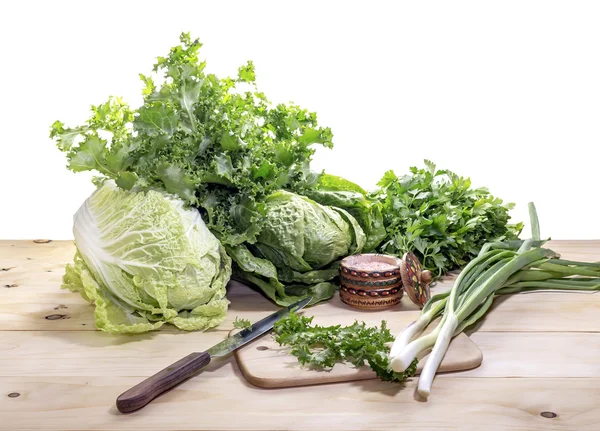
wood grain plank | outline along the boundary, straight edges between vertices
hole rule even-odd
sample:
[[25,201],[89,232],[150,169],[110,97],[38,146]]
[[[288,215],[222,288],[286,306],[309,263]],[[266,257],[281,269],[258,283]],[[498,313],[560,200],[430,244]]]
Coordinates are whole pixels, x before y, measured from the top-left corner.
[[[77,294],[60,289],[64,266],[72,259],[74,247],[71,241],[55,241],[45,244],[38,244],[31,241],[0,241],[0,269],[9,269],[0,273],[0,330],[95,330],[93,318],[93,308]],[[600,331],[600,321],[597,317],[597,310],[600,305],[600,294],[566,292],[552,293],[541,293],[521,294],[497,299],[492,310],[476,329],[480,331]],[[261,317],[278,308],[261,295],[243,284],[231,282],[228,287],[228,296],[232,303],[229,315],[234,318],[236,313],[242,313],[252,320]],[[561,253],[565,258],[591,261],[600,259],[600,241],[551,241],[549,246]],[[338,313],[352,310],[359,319],[370,312],[359,312],[349,308],[336,297],[327,303],[311,308],[311,312],[320,313],[321,307],[332,307],[322,312]],[[393,318],[393,312],[417,311],[416,307],[405,296],[401,305],[384,314]],[[434,291],[442,291],[452,286],[452,276],[434,286]],[[176,332],[174,328],[164,327],[166,331]],[[55,320],[46,319],[52,315]]]
[[[0,331],[75,331],[84,330],[95,331],[94,307],[82,299],[79,294],[60,289],[60,283],[56,283],[56,292],[33,293],[28,285],[0,290]],[[227,318],[221,325],[228,328],[237,316],[242,316],[256,321],[279,308],[259,294],[238,283],[232,282],[228,288],[230,304],[230,309]],[[160,331],[183,333],[170,325],[164,325]]]
[[[1,333],[0,354],[0,376],[134,376],[147,377],[194,351],[206,350],[227,336],[228,331],[216,330],[202,333],[177,334],[162,332],[140,336],[113,336],[99,332],[74,331],[10,332]],[[597,359],[600,354],[600,333],[514,333],[481,332],[470,335],[483,354],[482,366],[469,371],[461,372],[459,376],[476,377],[600,377],[600,368],[597,364]],[[452,373],[439,376],[441,377],[456,375]],[[296,364],[294,359],[289,365]],[[234,360],[231,356],[226,360]]]
[[600,333],[563,333],[559,332],[531,333],[512,333],[508,332],[488,333],[478,332],[470,336],[483,353],[484,357],[482,365],[466,374],[470,377],[546,377],[550,378],[565,377],[600,377],[600,367],[598,367],[598,357],[600,357]]
[[[257,389],[245,384],[236,367],[228,366],[226,376],[196,378],[160,397],[140,411],[127,415],[119,414],[114,405],[116,396],[139,381],[135,378],[127,377],[104,378],[94,377],[40,377],[34,378],[0,377],[0,430],[77,430],[81,429],[104,430],[186,430],[195,429],[218,430],[307,430],[320,429],[343,430],[453,430],[460,429],[483,430],[569,430],[594,431],[600,429],[600,379],[486,379],[452,378],[437,380],[429,400],[424,402],[415,401],[415,380],[403,387],[375,381],[322,385],[317,390],[313,387],[272,390]],[[557,415],[553,420],[542,417],[541,412],[551,412]],[[20,393],[16,398],[6,397],[7,393]]]
[[[492,331],[599,331],[600,319],[596,318],[600,297],[596,295],[568,294],[523,294],[500,301],[472,336],[484,353],[483,367],[465,373],[440,375],[436,379],[430,401],[421,403],[414,399],[415,379],[403,388],[375,380],[273,391],[258,389],[248,385],[231,357],[213,364],[200,375],[161,397],[138,413],[126,416],[119,415],[114,405],[117,396],[146,377],[192,351],[206,348],[224,337],[236,315],[255,320],[275,310],[275,306],[243,285],[233,285],[228,295],[233,303],[228,319],[219,329],[203,333],[185,333],[168,330],[132,337],[117,337],[93,331],[92,308],[77,295],[59,289],[64,265],[72,259],[74,248],[70,240],[38,244],[29,241],[0,241],[0,332],[0,429],[12,430],[25,429],[324,429],[497,429],[544,430],[549,429],[600,430],[600,375],[593,362],[600,352],[599,334],[539,333],[505,333]],[[548,245],[566,258],[592,261],[600,259],[600,241],[553,241]],[[326,304],[310,309],[311,313],[346,314],[345,306],[335,299]],[[380,316],[392,320],[395,313],[418,313],[405,304]],[[67,319],[45,320],[49,313],[65,312]],[[539,415],[544,411],[557,413],[557,418],[547,419]],[[451,281],[439,283],[436,289],[449,288]],[[524,378],[487,377],[528,376]]]
[[[600,332],[600,320],[597,313],[600,308],[600,294],[594,294],[566,292],[552,293],[541,292],[522,294],[497,298],[487,316],[474,328],[478,331],[507,331],[511,332],[552,331],[587,332]],[[93,307],[85,301],[77,294],[61,290],[57,282],[55,292],[33,293],[24,284],[18,288],[0,288],[0,331],[14,331],[95,330]],[[226,327],[238,316],[255,321],[276,310],[276,306],[261,295],[246,286],[232,283],[228,295],[231,302],[227,320],[221,325]],[[360,320],[370,317],[373,313],[351,310],[336,297],[329,302],[306,309],[307,314],[333,313],[341,315],[350,312]],[[415,316],[419,313],[407,298],[403,298],[401,306],[378,314],[382,319],[391,320],[396,312],[410,313]],[[167,324],[160,331],[180,332]]]
[[[72,261],[75,249],[72,241],[54,241],[44,244],[39,244],[32,241],[20,241],[0,240],[0,281],[5,282],[11,281],[16,282],[25,281],[35,288],[36,294],[43,291],[50,292],[56,292],[56,283],[59,284],[66,264]],[[581,240],[573,241],[564,240],[547,242],[547,246],[562,254],[564,258],[576,260],[591,261],[600,261],[600,240]],[[451,286],[455,275],[448,275],[438,285],[441,291]],[[44,277],[39,276],[46,272]],[[237,290],[231,293],[236,294]]]
[[475,331],[481,332],[494,331],[520,332],[543,331],[592,332],[600,332],[600,319],[598,315],[600,308],[600,292],[536,292],[524,293],[496,298],[492,306],[484,318],[467,332],[471,333]]
[[164,332],[157,332],[133,337],[125,335],[117,336],[97,332],[77,331],[48,331],[40,332],[3,332],[0,347],[0,376],[41,376],[45,375],[68,376],[141,376],[148,377],[192,352],[205,350],[222,340],[228,335],[228,331],[193,332],[184,334],[171,334]]

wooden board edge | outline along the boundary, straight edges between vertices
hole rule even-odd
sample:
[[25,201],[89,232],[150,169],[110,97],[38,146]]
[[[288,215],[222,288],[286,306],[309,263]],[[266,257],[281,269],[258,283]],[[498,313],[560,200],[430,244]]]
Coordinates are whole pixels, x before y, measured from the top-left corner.
[[[349,381],[345,376],[329,375],[322,376],[313,382],[309,379],[301,384],[297,384],[291,379],[287,385],[286,382],[281,380],[264,378],[252,375],[244,362],[239,359],[239,349],[234,352],[235,362],[248,383],[258,388],[267,389],[280,389],[296,387],[305,387],[339,383],[347,383],[356,381],[373,380],[378,378],[376,374],[370,370],[357,371],[356,375]],[[463,372],[477,368],[483,363],[483,354],[475,342],[466,333],[462,333],[456,336],[463,336],[469,339],[469,340],[478,352],[477,356],[467,363],[459,370],[444,370],[443,363],[440,367],[438,374],[447,374]],[[242,348],[249,348],[256,343],[263,337],[259,337]],[[230,331],[229,336],[234,334],[240,330],[234,329]],[[422,369],[418,369],[414,376],[420,375]],[[327,371],[322,372],[327,373]]]

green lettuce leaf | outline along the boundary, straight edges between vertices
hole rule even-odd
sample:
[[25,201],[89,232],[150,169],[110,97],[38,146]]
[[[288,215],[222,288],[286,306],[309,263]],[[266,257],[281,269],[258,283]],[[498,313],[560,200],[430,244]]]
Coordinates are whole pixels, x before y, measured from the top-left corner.
[[234,262],[234,277],[260,289],[271,299],[281,305],[287,305],[312,295],[312,304],[331,298],[336,290],[335,280],[339,272],[339,261],[349,254],[360,253],[365,244],[366,236],[356,219],[348,212],[343,209],[322,205],[304,196],[285,191],[278,191],[267,197],[264,202],[265,214],[265,224],[255,243],[231,247],[227,246],[227,250]]
[[302,193],[317,202],[323,205],[327,205],[344,210],[351,214],[359,224],[366,236],[365,243],[361,250],[364,252],[370,252],[376,249],[381,243],[386,236],[386,231],[384,226],[382,212],[381,213],[382,206],[380,202],[377,198],[371,196],[359,186],[343,178],[327,174],[323,174],[314,188],[305,189]]
[[167,322],[185,330],[204,330],[218,325],[225,318],[228,305],[225,295],[226,287],[231,275],[231,260],[220,243],[203,222],[197,210],[185,207],[183,201],[156,191],[130,192],[119,189],[113,182],[107,181],[88,198],[75,215],[73,231],[77,250],[73,264],[68,264],[63,280],[63,287],[80,292],[83,298],[95,305],[96,326],[101,330],[114,333],[135,333],[156,329]]

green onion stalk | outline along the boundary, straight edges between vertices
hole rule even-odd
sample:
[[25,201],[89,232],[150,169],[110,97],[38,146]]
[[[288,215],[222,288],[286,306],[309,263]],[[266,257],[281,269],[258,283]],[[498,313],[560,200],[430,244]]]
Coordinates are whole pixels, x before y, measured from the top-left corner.
[[[397,372],[404,372],[413,362],[432,350],[422,370],[416,391],[425,399],[429,396],[434,378],[452,339],[485,316],[496,296],[536,290],[566,290],[583,291],[600,290],[600,263],[563,260],[555,251],[542,247],[548,240],[541,240],[538,218],[534,204],[530,202],[529,209],[533,237],[524,240],[487,243],[476,257],[464,268],[449,291],[432,296],[423,308],[418,319],[406,327],[396,338],[390,350],[389,357],[392,369]],[[429,334],[421,335],[436,318],[440,318],[435,328]]]

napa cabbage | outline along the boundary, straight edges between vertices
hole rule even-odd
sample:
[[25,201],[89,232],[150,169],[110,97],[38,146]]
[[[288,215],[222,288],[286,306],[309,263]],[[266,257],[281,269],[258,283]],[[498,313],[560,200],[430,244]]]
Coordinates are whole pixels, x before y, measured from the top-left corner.
[[132,192],[118,188],[113,181],[105,181],[83,204],[74,216],[73,234],[77,251],[73,263],[67,265],[62,287],[78,292],[94,305],[96,326],[101,330],[112,333],[137,333],[157,329],[166,322],[184,330],[204,330],[218,325],[224,320],[227,310],[226,287],[231,275],[231,261],[221,244],[205,225],[197,209],[187,207],[181,199],[159,191]]

